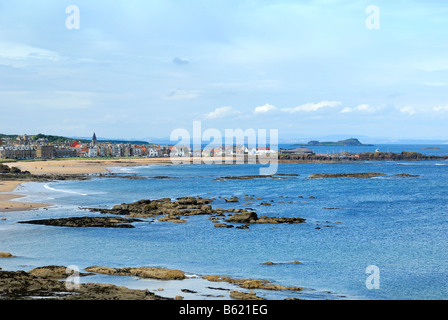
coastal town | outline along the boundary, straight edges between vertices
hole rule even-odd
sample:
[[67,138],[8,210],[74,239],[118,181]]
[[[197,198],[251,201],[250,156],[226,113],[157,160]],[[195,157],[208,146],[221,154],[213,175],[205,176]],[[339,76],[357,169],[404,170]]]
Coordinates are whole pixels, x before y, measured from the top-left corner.
[[[278,148],[278,146],[266,146],[234,145],[230,146],[222,145],[211,145],[203,146],[197,149],[184,145],[155,144],[146,142],[108,141],[98,140],[95,132],[90,140],[78,140],[55,136],[46,136],[41,134],[33,136],[25,135],[10,136],[0,135],[0,161],[13,161],[37,159],[47,160],[52,159],[113,158],[111,159],[126,158],[164,158],[191,157],[195,158],[232,157],[255,157],[264,155],[275,156],[279,161],[320,162],[375,161],[422,160],[447,160],[448,156],[425,155],[421,153],[404,151],[400,153],[382,152],[378,149],[373,152],[358,152],[354,153],[342,152],[325,154],[315,153],[312,149],[316,141],[311,141],[306,145],[296,145],[291,149]],[[342,144],[350,146],[365,146],[356,139],[349,139],[331,143],[338,146]],[[330,144],[328,141],[318,145]]]
[[[17,160],[36,159],[75,158],[94,158],[99,157],[103,158],[114,157],[151,157],[155,158],[160,157],[214,157],[228,155],[253,155],[278,153],[268,147],[248,147],[243,145],[227,148],[220,146],[212,147],[208,147],[201,149],[193,149],[187,146],[167,145],[143,143],[139,144],[120,142],[105,142],[99,141],[94,133],[91,141],[80,141],[69,139],[62,141],[51,141],[47,138],[43,137],[24,135],[20,135],[15,138],[7,137],[0,139],[0,159],[13,159]],[[304,153],[312,153],[312,151],[306,148],[302,148]]]

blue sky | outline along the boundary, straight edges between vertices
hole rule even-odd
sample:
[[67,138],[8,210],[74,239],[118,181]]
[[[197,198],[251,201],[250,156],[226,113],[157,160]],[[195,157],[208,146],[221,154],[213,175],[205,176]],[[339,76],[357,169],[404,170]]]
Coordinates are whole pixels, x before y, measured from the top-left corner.
[[[12,1],[0,0],[0,133],[42,133],[71,136],[91,136],[94,131],[101,137],[128,138],[167,137],[176,128],[192,129],[193,121],[202,121],[203,128],[232,129],[278,129],[280,138],[311,138],[336,134],[394,139],[448,139],[448,5],[446,1],[400,0],[391,1],[269,0],[128,0]],[[80,11],[80,29],[70,30],[66,27],[68,5],[76,5]],[[368,29],[365,22],[371,15],[365,9],[374,4],[379,10],[379,29]]]

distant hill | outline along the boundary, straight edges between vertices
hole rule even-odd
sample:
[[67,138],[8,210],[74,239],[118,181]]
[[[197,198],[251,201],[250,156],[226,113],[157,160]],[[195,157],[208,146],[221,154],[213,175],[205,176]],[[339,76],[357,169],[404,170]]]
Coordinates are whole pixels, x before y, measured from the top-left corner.
[[[312,141],[308,142],[307,146],[374,146],[370,144],[362,144],[358,139],[354,138],[349,138],[351,139],[347,139],[335,142],[326,142]],[[302,145],[300,144],[295,144],[298,145]]]
[[[54,143],[63,143],[67,141],[77,141],[81,143],[90,143],[91,139],[76,137],[66,137],[62,136],[46,135],[40,133],[36,135],[29,135],[30,142],[36,141],[40,139],[45,139],[49,141],[47,142]],[[141,145],[148,144],[148,142],[144,141],[117,140],[113,139],[98,139],[98,142],[104,142],[120,144],[121,143],[127,144],[128,143],[132,144]],[[8,135],[0,133],[0,139],[9,138],[14,140],[21,135]]]
[[[74,140],[75,139],[61,136],[47,135],[39,133],[40,134],[34,135],[28,135],[30,141],[36,141],[40,139],[45,139],[49,141],[47,142],[54,143],[62,143],[66,141]],[[0,139],[8,138],[13,139],[13,140],[22,135],[12,135],[0,134]],[[79,140],[79,142],[84,143],[90,142],[90,140]]]

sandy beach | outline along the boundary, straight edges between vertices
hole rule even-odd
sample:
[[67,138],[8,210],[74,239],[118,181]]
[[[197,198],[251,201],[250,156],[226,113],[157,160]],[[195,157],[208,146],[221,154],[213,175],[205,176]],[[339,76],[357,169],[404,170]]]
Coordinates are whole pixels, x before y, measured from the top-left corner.
[[[170,157],[162,158],[130,158],[102,159],[95,158],[91,159],[87,158],[71,159],[44,160],[40,161],[27,161],[9,162],[4,164],[10,167],[15,167],[23,171],[27,171],[34,175],[80,175],[101,174],[108,173],[108,167],[127,166],[167,165],[180,164],[201,163],[206,163],[225,164],[225,158],[217,157],[187,158],[177,158],[171,159]],[[0,176],[0,212],[11,211],[21,211],[50,206],[43,204],[37,204],[13,201],[10,200],[21,198],[23,196],[16,194],[8,194],[14,191],[19,184],[28,182],[26,180],[14,181],[2,181]]]
[[[132,166],[157,165],[169,165],[173,164],[170,158],[128,158],[106,159],[82,159],[35,161],[23,161],[4,163],[10,167],[16,167],[23,171],[28,171],[34,175],[83,175],[107,173],[108,167],[121,166]],[[0,212],[23,211],[50,206],[50,204],[41,204],[15,201],[11,201],[25,196],[26,195],[10,194],[16,189],[19,184],[29,182],[25,180],[11,181],[2,181],[0,176]]]
[[[134,166],[157,165],[172,165],[173,163],[170,158],[128,158],[106,159],[89,159],[81,158],[79,159],[36,161],[23,161],[4,163],[10,167],[16,167],[23,171],[28,171],[34,175],[83,175],[107,173],[108,167],[121,166]],[[21,211],[50,206],[45,204],[37,204],[14,201],[10,201],[24,196],[16,194],[11,194],[17,187],[21,183],[26,183],[26,180],[14,181],[2,181],[0,176],[0,212],[13,211]]]
[[115,159],[87,159],[79,158],[81,159],[59,160],[37,161],[27,162],[25,161],[21,162],[5,163],[11,167],[16,167],[23,171],[28,171],[33,174],[39,175],[40,174],[98,174],[107,172],[107,167],[118,166],[138,166],[156,164],[165,164],[167,165],[172,164],[170,158],[133,158],[125,159],[121,158]]
[[3,181],[5,182],[0,181],[0,212],[24,211],[49,206],[49,204],[44,204],[24,202],[14,201],[10,200],[18,199],[24,197],[24,195],[10,194],[12,192],[16,189],[18,185],[25,181]]

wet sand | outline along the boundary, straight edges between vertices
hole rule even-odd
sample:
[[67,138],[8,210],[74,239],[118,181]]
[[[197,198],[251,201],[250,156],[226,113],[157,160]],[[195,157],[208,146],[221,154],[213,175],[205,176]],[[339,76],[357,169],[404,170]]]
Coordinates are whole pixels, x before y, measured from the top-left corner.
[[24,195],[10,194],[12,192],[17,188],[19,184],[23,183],[25,181],[3,181],[5,182],[0,181],[0,212],[26,211],[44,207],[51,206],[49,204],[31,203],[27,202],[13,201],[10,200],[18,199],[24,197]]

